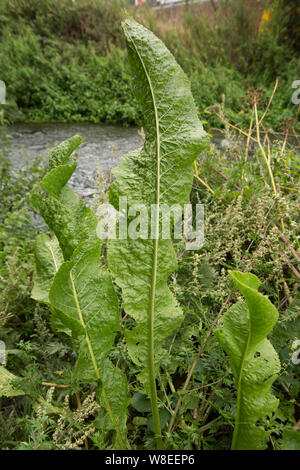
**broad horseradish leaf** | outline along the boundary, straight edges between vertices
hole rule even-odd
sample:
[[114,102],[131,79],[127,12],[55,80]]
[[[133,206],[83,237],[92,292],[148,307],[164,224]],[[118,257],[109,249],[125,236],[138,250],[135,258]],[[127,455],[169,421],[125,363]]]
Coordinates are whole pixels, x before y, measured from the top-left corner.
[[31,297],[36,300],[44,303],[49,304],[49,293],[52,282],[60,266],[64,261],[63,255],[56,237],[54,235],[51,239],[46,233],[41,233],[36,237],[34,250],[35,260],[35,272],[33,281],[34,281]]
[[56,236],[51,239],[45,234],[38,235],[35,247],[36,270],[32,295],[36,300],[49,304],[51,311],[51,326],[57,331],[63,332],[80,341],[79,355],[74,374],[74,379],[85,382],[97,383],[97,399],[102,406],[103,430],[115,430],[112,445],[116,448],[126,448],[126,411],[128,406],[127,383],[124,374],[108,360],[108,356],[115,339],[116,331],[120,329],[118,301],[109,272],[100,265],[101,242],[97,236],[96,229],[98,222],[96,215],[77,196],[67,183],[76,167],[76,160],[72,152],[82,141],[81,136],[75,136],[59,145],[52,150],[49,161],[49,171],[41,182],[39,190],[34,192],[32,199],[33,206],[38,210]]
[[230,271],[230,275],[245,299],[245,302],[239,302],[230,308],[224,315],[219,325],[216,329],[215,334],[219,342],[229,356],[232,370],[235,378],[237,390],[237,399],[235,423],[232,444],[232,449],[243,450],[259,450],[265,448],[268,434],[260,421],[276,410],[279,402],[271,392],[271,387],[280,370],[280,361],[274,348],[266,337],[272,330],[278,318],[278,312],[267,297],[258,292],[259,280],[255,275],[248,273],[244,274],[236,271]]
[[56,147],[51,151],[49,159],[49,171],[40,183],[40,189],[32,194],[31,199],[32,205],[41,215],[49,227],[54,233],[58,240],[65,259],[69,259],[76,248],[79,244],[89,240],[92,244],[97,241],[96,229],[98,221],[96,216],[75,193],[70,186],[66,184],[76,167],[76,161],[72,153],[84,140],[79,136],[74,136]]
[[[207,145],[206,135],[198,118],[188,79],[164,44],[152,33],[132,19],[127,19],[123,24],[131,67],[135,85],[135,92],[143,109],[146,138],[143,147],[126,155],[123,161],[113,172],[115,179],[109,189],[110,201],[118,211],[120,197],[126,197],[129,211],[133,204],[144,204],[150,217],[151,205],[156,203],[158,208],[163,204],[171,205],[188,203],[193,179],[193,162]],[[129,353],[132,359],[140,368],[139,378],[151,396],[152,406],[155,401],[155,377],[164,354],[163,343],[182,322],[183,313],[169,289],[167,284],[169,275],[177,268],[176,256],[170,239],[161,239],[159,209],[153,219],[154,235],[151,239],[149,222],[148,238],[142,235],[135,239],[119,239],[109,241],[108,258],[109,267],[117,283],[121,287],[125,312],[135,320],[136,326],[126,333]]]

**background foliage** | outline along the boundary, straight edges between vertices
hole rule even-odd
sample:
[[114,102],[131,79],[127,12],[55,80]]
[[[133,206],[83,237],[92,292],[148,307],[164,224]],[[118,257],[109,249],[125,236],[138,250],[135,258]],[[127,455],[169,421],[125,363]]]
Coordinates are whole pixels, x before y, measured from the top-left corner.
[[[131,93],[129,73],[120,26],[125,8],[164,41],[191,79],[193,93],[201,115],[206,108],[216,104],[224,103],[228,117],[243,127],[250,122],[249,106],[241,101],[248,89],[254,86],[262,89],[267,99],[270,95],[276,78],[281,78],[278,91],[265,123],[277,130],[282,130],[282,121],[287,117],[296,117],[296,108],[291,101],[292,90],[291,85],[298,78],[300,66],[294,31],[298,28],[290,22],[297,18],[296,14],[289,15],[288,11],[296,8],[292,1],[277,0],[270,3],[273,13],[270,20],[265,25],[260,25],[261,2],[258,3],[259,16],[256,9],[238,0],[226,1],[220,0],[215,22],[200,13],[196,5],[188,4],[180,9],[180,17],[168,19],[163,13],[146,7],[135,10],[124,0],[82,0],[75,2],[71,0],[3,0],[0,5],[0,78],[7,83],[8,103],[5,107],[5,119],[12,123],[19,120],[76,122],[85,121],[130,124],[139,124],[141,120],[140,108]],[[209,125],[220,127],[221,123],[213,114],[208,117]]]

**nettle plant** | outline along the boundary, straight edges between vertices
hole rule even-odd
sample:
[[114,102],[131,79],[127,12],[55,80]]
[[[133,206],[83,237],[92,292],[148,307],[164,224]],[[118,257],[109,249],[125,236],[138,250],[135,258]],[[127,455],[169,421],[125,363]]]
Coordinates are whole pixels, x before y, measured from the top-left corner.
[[[150,231],[154,232],[152,237],[125,238],[108,241],[106,267],[101,262],[101,241],[97,236],[97,217],[67,184],[77,165],[73,152],[82,142],[81,136],[75,136],[54,148],[50,154],[48,172],[32,195],[32,204],[44,219],[54,236],[48,237],[44,232],[37,236],[35,247],[36,269],[32,294],[33,298],[48,305],[51,311],[51,324],[55,331],[69,335],[81,342],[73,380],[97,384],[96,392],[97,400],[101,407],[103,432],[113,432],[112,447],[123,449],[129,448],[126,432],[127,407],[131,403],[125,374],[108,358],[120,328],[120,313],[114,282],[120,288],[125,314],[132,318],[134,326],[124,332],[130,358],[139,370],[138,379],[151,401],[155,443],[158,450],[163,448],[156,379],[163,359],[168,353],[163,343],[183,322],[183,313],[168,286],[168,278],[178,265],[172,240],[162,238],[160,210],[156,210]],[[126,197],[128,205],[143,204],[150,218],[151,207],[154,203],[158,209],[163,204],[171,208],[175,204],[183,205],[188,203],[193,179],[193,163],[209,142],[198,118],[188,79],[164,44],[149,31],[130,18],[123,23],[134,82],[134,89],[143,109],[146,138],[143,146],[125,156],[121,164],[112,171],[115,179],[109,188],[109,201],[118,211],[120,198]],[[236,419],[232,449],[263,449],[267,434],[259,420],[276,409],[277,401],[269,391],[280,367],[277,355],[266,337],[276,322],[278,314],[268,299],[257,291],[259,281],[254,275],[232,272],[231,276],[246,300],[230,307],[216,331],[217,339],[230,357],[232,370],[236,380],[237,394]],[[126,223],[131,220],[128,209]]]

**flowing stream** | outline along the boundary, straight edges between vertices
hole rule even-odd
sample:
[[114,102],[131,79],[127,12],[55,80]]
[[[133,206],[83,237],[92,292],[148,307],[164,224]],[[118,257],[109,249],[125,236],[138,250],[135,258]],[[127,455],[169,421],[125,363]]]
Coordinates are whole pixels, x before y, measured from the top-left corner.
[[110,170],[119,164],[122,157],[129,151],[141,145],[143,141],[136,128],[127,128],[116,126],[93,124],[88,123],[74,124],[43,123],[41,124],[17,124],[4,129],[8,145],[3,144],[0,138],[0,147],[5,146],[8,157],[12,162],[15,169],[23,168],[37,157],[42,156],[45,163],[52,147],[57,144],[76,134],[80,134],[85,139],[78,149],[78,165],[71,179],[70,183],[79,196],[89,199],[96,193],[96,180],[102,175],[107,182],[109,178]]
[[[85,139],[78,149],[78,165],[70,181],[71,186],[75,189],[77,194],[85,199],[87,203],[91,202],[94,194],[98,191],[96,181],[103,178],[104,184],[108,183],[111,169],[119,164],[123,156],[129,151],[140,146],[144,142],[137,128],[129,128],[109,125],[85,123],[23,123],[10,126],[4,129],[5,138],[7,145],[0,139],[0,152],[4,144],[9,159],[11,160],[16,171],[20,168],[24,168],[28,163],[33,162],[36,157],[43,157],[42,162],[47,162],[49,151],[57,144],[76,134],[80,134]],[[216,133],[211,141],[224,150],[230,144],[220,133]]]

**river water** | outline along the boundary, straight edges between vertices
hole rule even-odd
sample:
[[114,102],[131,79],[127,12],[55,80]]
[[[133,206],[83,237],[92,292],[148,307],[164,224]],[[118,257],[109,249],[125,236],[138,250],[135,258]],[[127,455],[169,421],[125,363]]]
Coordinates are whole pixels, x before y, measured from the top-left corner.
[[[43,123],[39,124],[16,124],[4,129],[9,146],[5,146],[8,157],[12,162],[15,169],[23,168],[36,157],[43,156],[43,161],[47,162],[48,155],[53,146],[76,134],[80,134],[85,139],[78,149],[78,165],[70,181],[71,186],[75,189],[78,195],[88,199],[92,198],[96,190],[96,179],[101,173],[108,181],[111,169],[119,164],[123,155],[129,151],[141,145],[143,141],[137,128],[127,128],[116,126],[85,123],[75,124]],[[0,138],[0,152],[3,144]]]
[[[137,128],[129,128],[109,125],[85,123],[23,123],[10,126],[3,129],[9,145],[5,147],[8,157],[12,161],[14,170],[23,168],[37,157],[43,157],[41,164],[46,164],[49,152],[55,145],[62,142],[75,134],[79,134],[85,139],[78,149],[78,165],[70,181],[71,186],[75,189],[77,194],[85,199],[87,203],[93,199],[93,195],[97,192],[96,181],[101,174],[104,181],[108,182],[111,169],[119,164],[123,156],[129,151],[140,146],[144,142]],[[225,149],[230,143],[220,134],[215,134],[211,141],[219,147]],[[0,137],[0,151],[3,143]]]

